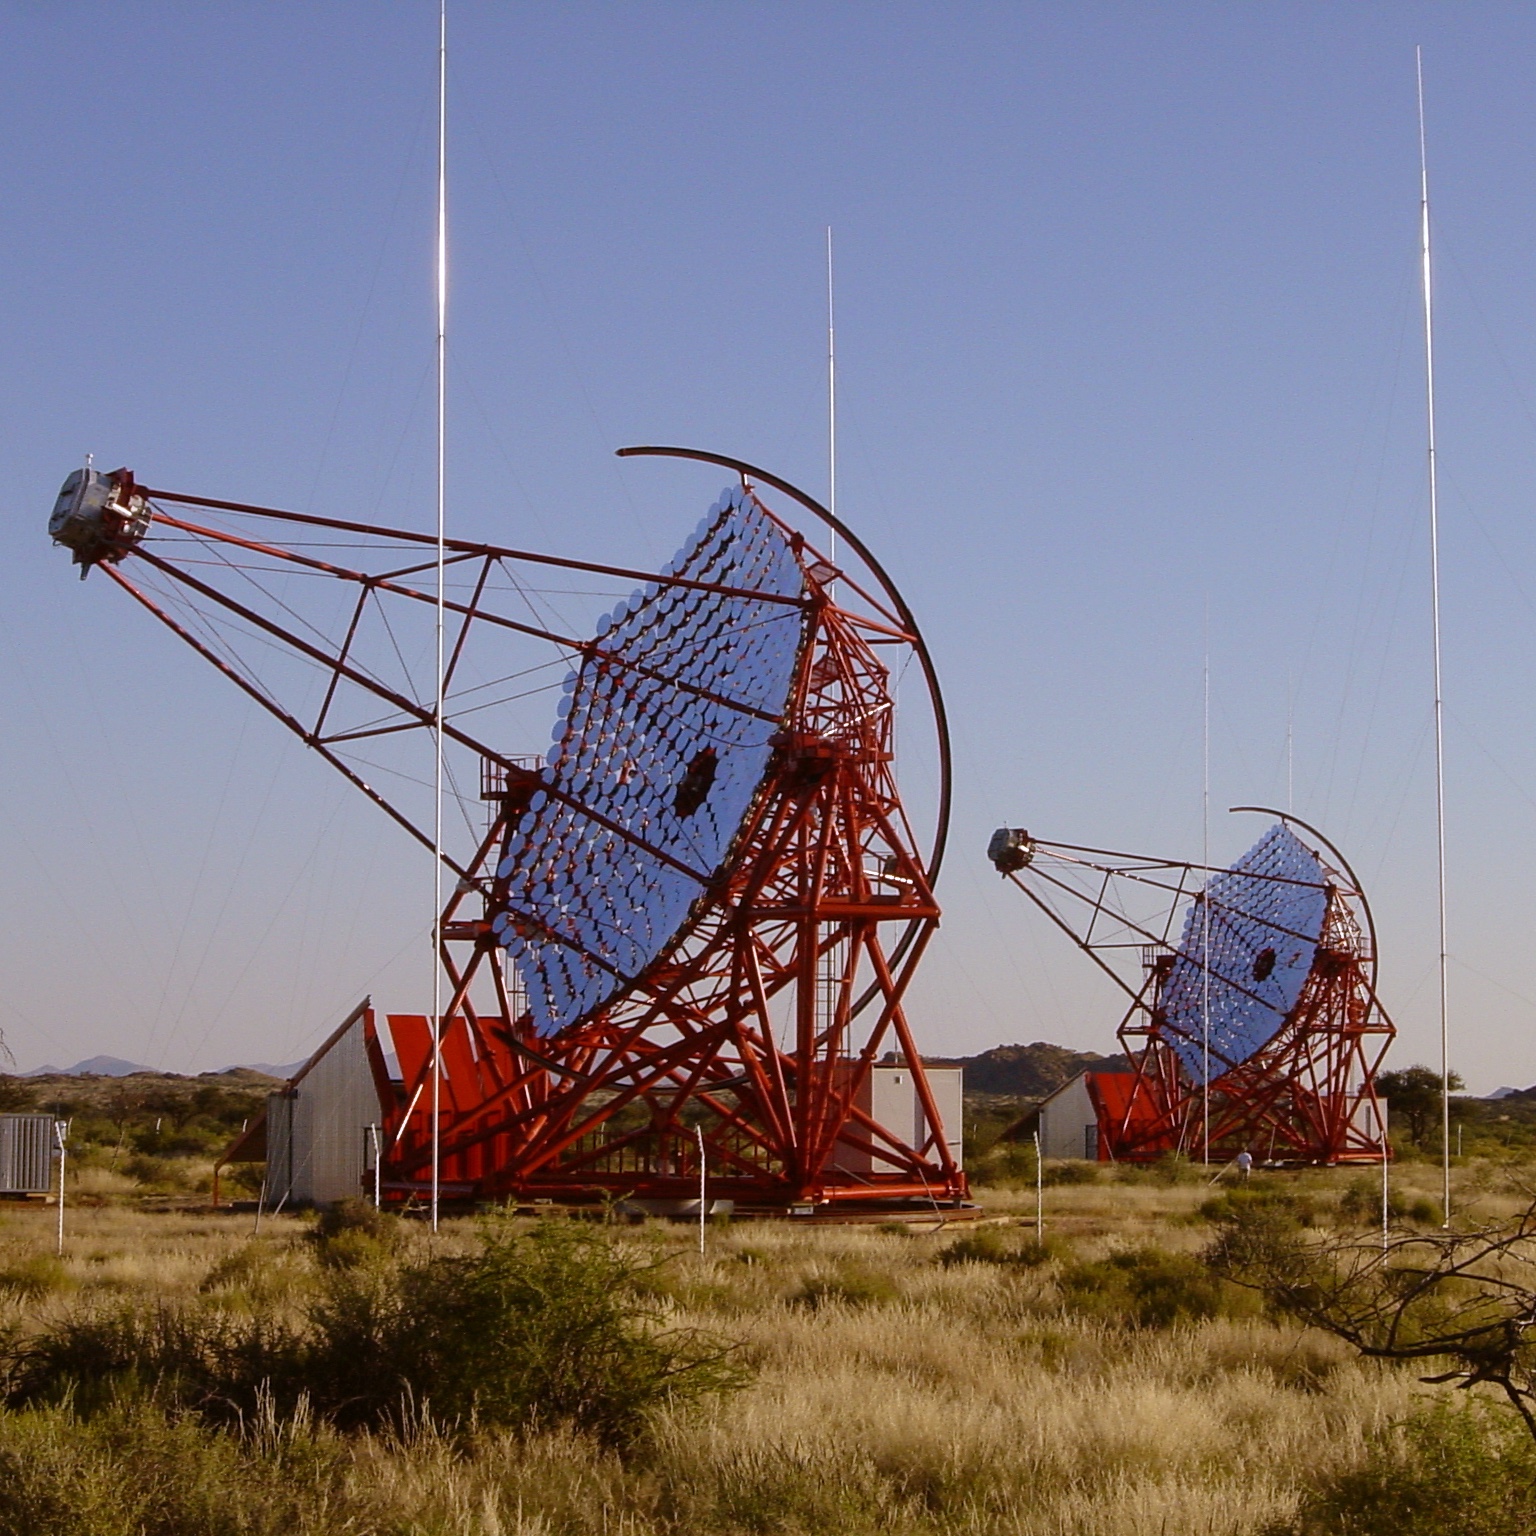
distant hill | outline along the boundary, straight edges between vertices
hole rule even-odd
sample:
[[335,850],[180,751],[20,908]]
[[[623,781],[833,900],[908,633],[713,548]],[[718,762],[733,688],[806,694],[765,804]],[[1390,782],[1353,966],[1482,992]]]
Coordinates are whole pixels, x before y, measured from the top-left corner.
[[924,1058],[933,1064],[963,1067],[966,1091],[1035,1099],[1045,1096],[1082,1071],[1125,1071],[1130,1067],[1124,1055],[1105,1056],[1072,1050],[1042,1041],[1027,1045],[1002,1045],[968,1058]]
[[220,1069],[224,1073],[230,1073],[244,1071],[260,1073],[267,1076],[285,1080],[291,1078],[305,1063],[301,1061],[284,1065],[277,1065],[262,1063],[246,1063]]
[[142,1072],[153,1072],[155,1069],[108,1055],[98,1055],[79,1062],[72,1067],[62,1068],[46,1065],[22,1075],[27,1077],[92,1075],[96,1076],[123,1077]]
[[[19,1075],[28,1079],[86,1076],[120,1078],[141,1074],[170,1079],[180,1079],[188,1074],[160,1070],[108,1055],[99,1055],[83,1060],[66,1069],[48,1064]],[[195,1075],[202,1078],[208,1078],[251,1073],[282,1080],[292,1077],[304,1063],[299,1062],[285,1065],[254,1063],[235,1065]]]

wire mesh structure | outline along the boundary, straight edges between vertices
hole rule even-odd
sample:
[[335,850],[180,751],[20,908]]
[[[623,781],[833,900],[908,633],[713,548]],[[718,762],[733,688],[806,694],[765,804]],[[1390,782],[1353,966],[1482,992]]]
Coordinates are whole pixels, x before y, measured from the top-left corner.
[[1227,869],[1038,841],[1022,829],[999,829],[988,848],[992,862],[1089,955],[1130,1001],[1118,1031],[1131,1067],[1125,1074],[1096,1074],[1090,1083],[1099,1119],[1101,1157],[1136,1161],[1176,1154],[1199,1156],[1226,1159],[1245,1151],[1262,1161],[1316,1164],[1381,1160],[1383,1120],[1373,1081],[1396,1030],[1377,999],[1375,931],[1363,889],[1340,854],[1319,833],[1290,815],[1280,816],[1251,849]]
[[[905,601],[855,535],[796,487],[739,461],[687,449],[630,449],[724,466],[738,478],[658,573],[459,540],[447,540],[449,640],[443,670],[445,771],[455,832],[442,855],[455,883],[442,912],[442,958],[451,991],[442,1026],[440,1169],[443,1198],[697,1200],[701,1149],[710,1196],[749,1208],[802,1209],[886,1201],[961,1202],[968,1191],[908,1026],[903,998],[940,917],[933,891],[949,822],[949,752],[942,700],[926,649]],[[85,572],[101,570],[431,850],[429,788],[421,772],[439,683],[432,654],[436,539],[426,534],[144,488],[129,473],[80,471],[64,484],[49,529]],[[381,1107],[384,1196],[405,1201],[427,1189],[432,1174],[432,1028],[428,1017],[398,1013],[368,1031]],[[902,739],[931,730],[931,838],[921,847],[896,780],[895,681],[911,665],[924,685]],[[876,1118],[873,1074],[895,1061],[911,1084],[913,1113]],[[836,567],[781,506],[834,530],[851,563]]]

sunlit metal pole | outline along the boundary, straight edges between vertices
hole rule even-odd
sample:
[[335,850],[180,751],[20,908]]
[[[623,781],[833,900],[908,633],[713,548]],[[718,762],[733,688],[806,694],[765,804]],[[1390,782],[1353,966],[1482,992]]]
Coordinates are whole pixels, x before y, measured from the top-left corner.
[[1039,1134],[1037,1130],[1033,1136],[1034,1147],[1036,1158],[1036,1170],[1037,1242],[1043,1243],[1043,1167]]
[[[837,535],[835,523],[837,516],[836,400],[835,318],[834,309],[833,229],[828,225],[826,232],[828,369],[828,509],[834,524],[830,532],[829,557],[835,565],[837,556]],[[835,596],[835,586],[830,589]]]
[[373,1154],[373,1189],[375,1210],[381,1209],[381,1160],[382,1152],[381,1145],[380,1126],[376,1123],[367,1126]]
[[432,992],[431,1227],[438,1230],[440,1209],[441,1109],[441,1074],[442,889],[444,756],[443,752],[445,592],[445,490],[447,246],[446,219],[446,0],[440,0],[436,278],[437,461],[436,466],[436,610],[435,615],[436,693],[433,723],[434,755],[434,884],[432,942],[433,983]]
[[1382,1245],[1384,1252],[1388,1245],[1389,1217],[1389,1161],[1390,1157],[1386,1107],[1378,1099],[1376,1106],[1381,1142],[1381,1166],[1382,1170],[1381,1189],[1381,1213]]
[[702,1258],[705,1253],[706,1231],[706,1172],[705,1145],[702,1127],[695,1127],[696,1131],[699,1159],[699,1252]]
[[64,1229],[66,1152],[68,1121],[55,1120],[54,1125],[54,1132],[59,1158],[59,1180],[57,1222],[57,1256],[62,1259],[64,1250]]
[[1206,889],[1201,898],[1202,928],[1201,970],[1202,986],[1202,1098],[1203,1164],[1208,1170],[1210,1163],[1210,913],[1208,896],[1210,855],[1209,841],[1210,767],[1210,682],[1208,616],[1207,612],[1207,632],[1203,674],[1202,827],[1202,861],[1206,868]]
[[1438,888],[1439,993],[1442,1081],[1442,1144],[1444,1225],[1448,1227],[1451,1221],[1449,1042],[1448,1019],[1448,939],[1443,713],[1433,332],[1431,234],[1421,48],[1416,50],[1416,66],[1421,174],[1421,251],[1426,378],[1428,487],[1432,609],[1437,858]]

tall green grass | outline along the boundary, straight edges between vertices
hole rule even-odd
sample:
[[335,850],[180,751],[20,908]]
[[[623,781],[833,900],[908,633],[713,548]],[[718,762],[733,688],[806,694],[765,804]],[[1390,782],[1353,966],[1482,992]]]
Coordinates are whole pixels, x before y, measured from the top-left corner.
[[1340,1470],[1328,1469],[1310,1483],[1294,1518],[1269,1525],[1263,1536],[1468,1536],[1527,1536],[1536,1526],[1536,1444],[1513,1414],[1474,1397],[1455,1404],[1436,1402],[1374,1434],[1357,1463]]
[[[1318,1536],[1321,1531],[1503,1535],[1527,1509],[1520,1451],[1497,1412],[1452,1420],[1446,1433],[1414,1427],[1427,1405],[1462,1395],[1420,1385],[1415,1371],[1362,1362],[1338,1340],[1252,1313],[1248,1296],[1206,1298],[1198,1253],[1259,1206],[1278,1225],[1331,1224],[1347,1176],[1258,1177],[1235,1195],[1150,1175],[1134,1184],[1098,1180],[1047,1191],[1047,1246],[1039,1248],[1030,1220],[932,1232],[743,1223],[711,1234],[700,1258],[694,1232],[652,1224],[617,1235],[583,1223],[447,1222],[439,1234],[356,1210],[263,1220],[104,1208],[75,1215],[61,1285],[0,1291],[7,1408],[0,1405],[0,1536],[797,1536]],[[52,1249],[51,1212],[1,1213],[6,1265]],[[1434,1480],[1487,1483],[1455,1509],[1427,1501]],[[1033,1217],[1033,1190],[994,1196],[994,1211]],[[1360,1524],[1379,1508],[1397,1523]]]
[[247,1422],[262,1412],[313,1412],[338,1428],[402,1429],[425,1413],[441,1423],[529,1429],[569,1426],[611,1445],[625,1444],[643,1432],[648,1414],[662,1403],[687,1401],[742,1385],[746,1375],[728,1346],[695,1330],[668,1328],[641,1284],[656,1262],[582,1224],[549,1220],[527,1231],[508,1223],[488,1223],[474,1251],[403,1262],[351,1263],[325,1272],[317,1294],[296,1318],[272,1303],[241,1314],[194,1302],[127,1303],[69,1313],[11,1341],[1,1356],[5,1400],[13,1407],[67,1403],[86,1414],[107,1410],[132,1392],[219,1425]]

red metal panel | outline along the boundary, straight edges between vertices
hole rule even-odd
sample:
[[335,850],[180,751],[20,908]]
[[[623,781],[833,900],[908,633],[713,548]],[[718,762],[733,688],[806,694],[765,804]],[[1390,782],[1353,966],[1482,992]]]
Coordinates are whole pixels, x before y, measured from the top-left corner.
[[430,1069],[432,1054],[431,1032],[429,1020],[425,1015],[403,1014],[388,1014],[387,1019],[407,1096],[414,1094],[416,1087],[424,1081]]

